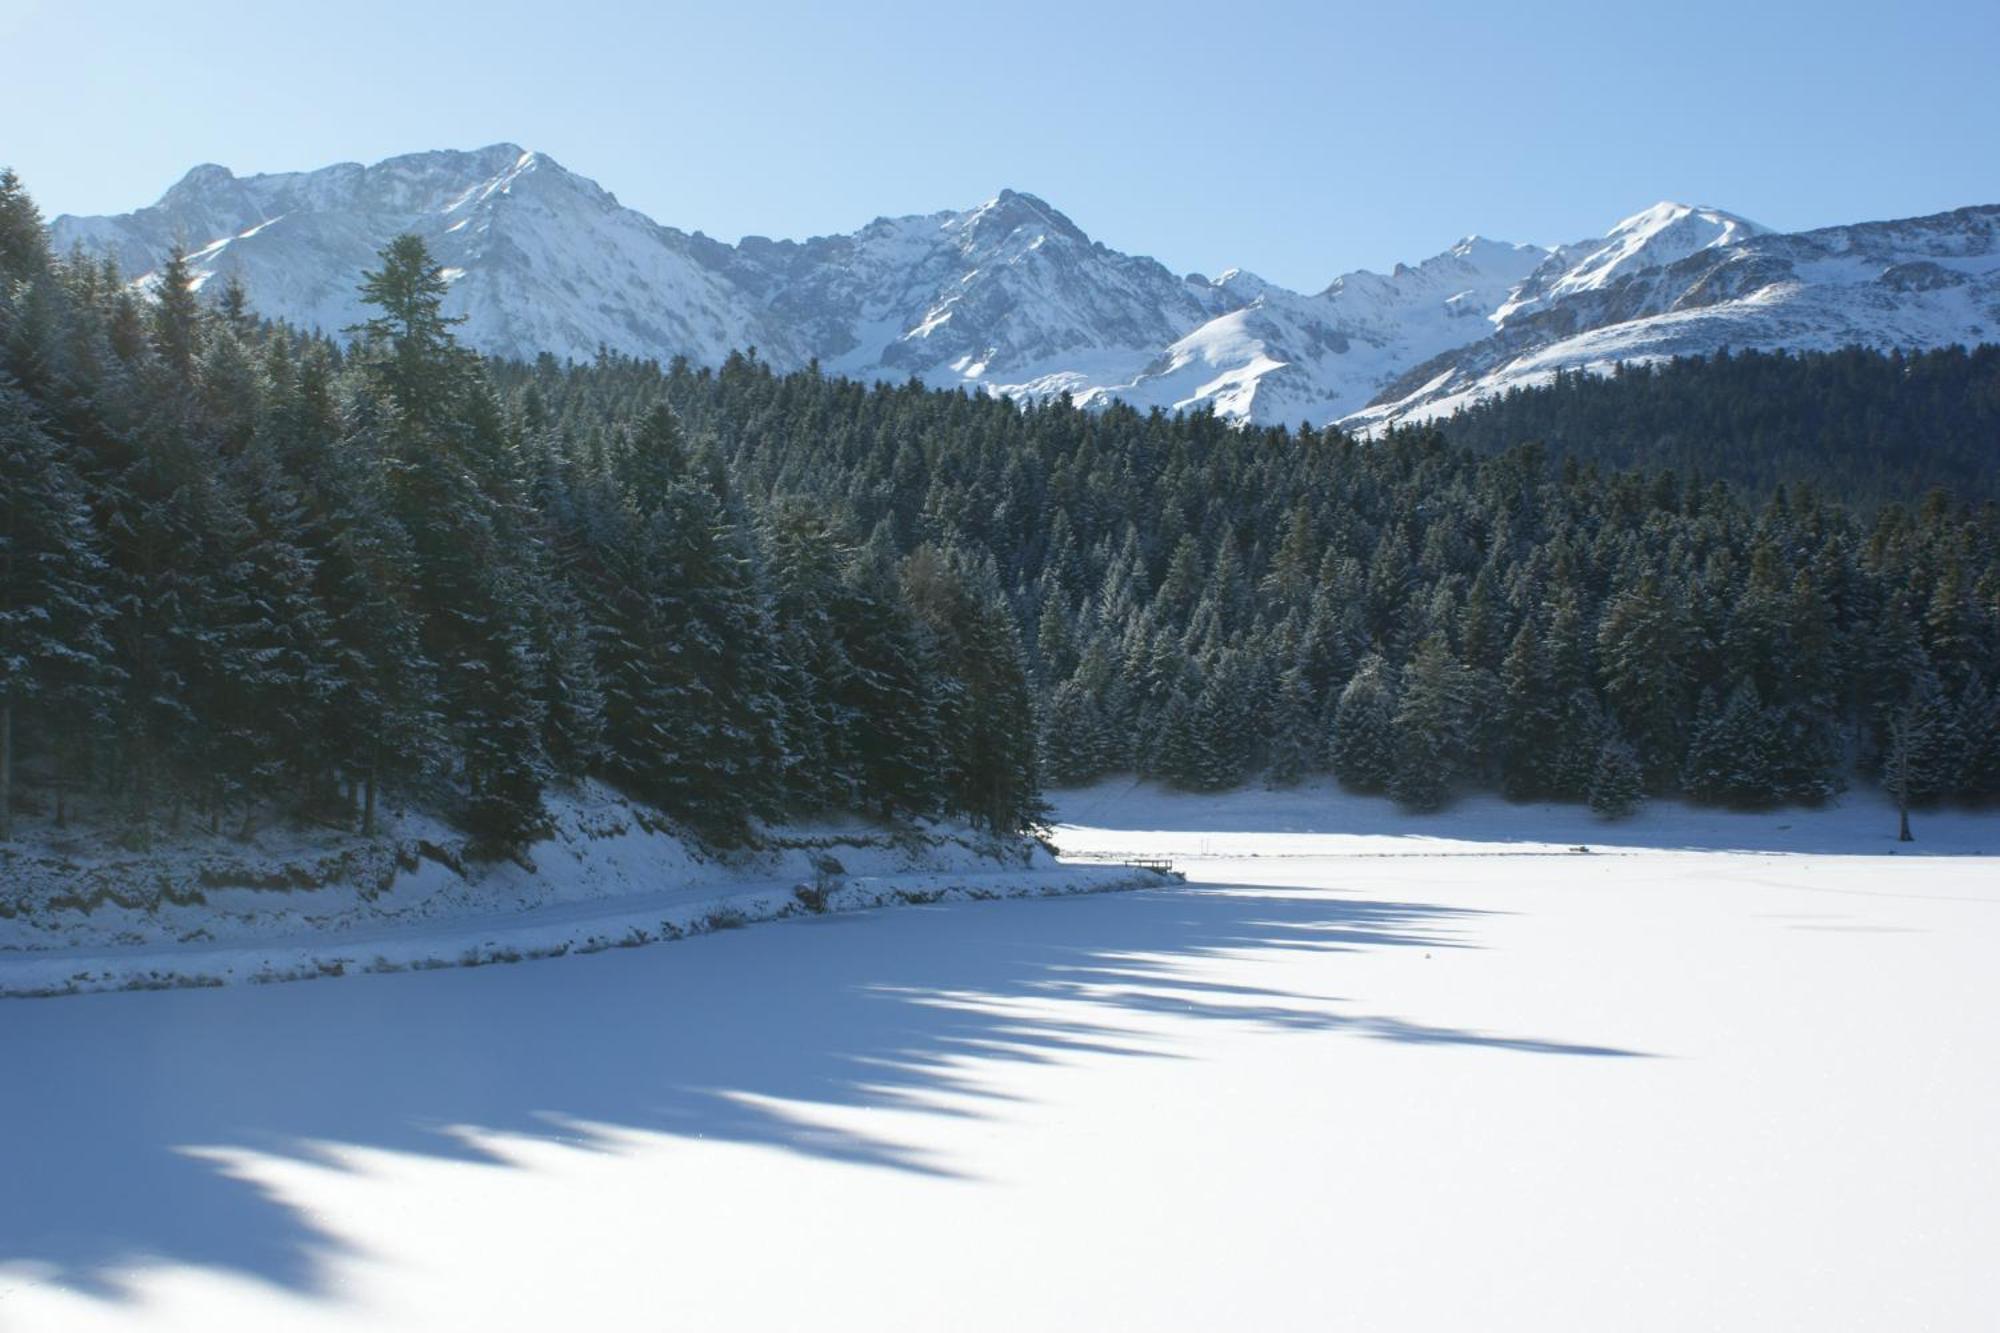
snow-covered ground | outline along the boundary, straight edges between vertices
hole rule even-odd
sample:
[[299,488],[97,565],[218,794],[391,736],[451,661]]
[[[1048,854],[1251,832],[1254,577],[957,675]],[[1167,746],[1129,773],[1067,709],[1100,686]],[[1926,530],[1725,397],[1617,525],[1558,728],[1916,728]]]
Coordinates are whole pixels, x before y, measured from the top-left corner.
[[514,862],[480,863],[466,857],[462,835],[422,812],[399,813],[373,840],[328,830],[267,829],[248,837],[193,835],[143,851],[119,849],[100,831],[28,827],[12,845],[0,845],[0,997],[265,982],[517,961],[653,943],[761,921],[906,903],[1096,892],[1157,880],[1122,866],[1065,865],[1029,839],[997,838],[951,824],[877,825],[854,820],[759,829],[755,848],[717,853],[599,784],[589,783],[548,797],[551,832]]
[[1478,801],[1423,821],[1321,788],[1195,799],[1116,784],[1058,797],[1062,845],[1081,854],[1170,850],[1191,876],[1185,887],[1035,901],[961,902],[798,919],[648,948],[498,967],[349,977],[336,983],[92,995],[0,1003],[0,1327],[12,1330],[127,1328],[1259,1329],[1985,1330],[2000,1326],[1999,1046],[1991,1018],[2000,999],[2000,838],[1990,815],[1920,814],[1914,847],[1896,847],[1890,811],[1861,793],[1827,811],[1732,817],[1658,806],[1626,824]]

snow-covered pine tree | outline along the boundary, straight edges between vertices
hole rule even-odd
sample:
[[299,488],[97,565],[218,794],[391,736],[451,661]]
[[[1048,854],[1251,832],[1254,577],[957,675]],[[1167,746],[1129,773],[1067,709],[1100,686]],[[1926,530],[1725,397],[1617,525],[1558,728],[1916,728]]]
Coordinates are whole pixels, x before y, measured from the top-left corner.
[[1633,747],[1621,738],[1614,737],[1601,744],[1588,795],[1589,805],[1594,812],[1607,819],[1622,819],[1634,812],[1644,799],[1644,783],[1641,768]]
[[112,615],[105,593],[109,571],[99,548],[84,490],[66,454],[24,394],[0,371],[0,838],[12,837],[13,781],[19,754],[40,751],[48,757],[60,802],[65,761],[107,721],[114,652],[104,630]]
[[1200,781],[1201,757],[1195,730],[1193,704],[1184,687],[1177,684],[1159,708],[1156,723],[1147,728],[1149,753],[1146,772],[1170,785],[1187,789],[1195,788]]
[[1395,761],[1390,783],[1391,795],[1413,809],[1428,810],[1442,807],[1462,767],[1473,725],[1474,698],[1470,673],[1454,656],[1444,633],[1436,630],[1426,638],[1404,670],[1394,722]]
[[1335,712],[1329,747],[1329,766],[1344,785],[1358,792],[1375,793],[1387,790],[1396,768],[1395,718],[1397,713],[1396,694],[1387,662],[1380,655],[1369,655],[1343,689]]
[[1686,712],[1687,627],[1680,607],[1650,574],[1608,602],[1597,626],[1598,665],[1607,701],[1617,724],[1637,754],[1647,787],[1663,791],[1674,779],[1684,746],[1682,727]]
[[859,548],[842,573],[834,623],[848,668],[830,681],[841,722],[837,748],[855,772],[856,800],[872,804],[885,813],[931,815],[941,808],[935,775],[943,764],[935,681],[926,675],[923,635],[901,592],[886,532],[879,532]]
[[1960,727],[1964,745],[1960,776],[1960,794],[1969,800],[1988,801],[2000,796],[2000,682],[1989,685],[1974,671],[1959,698]]
[[1746,678],[1733,687],[1726,701],[1718,706],[1712,693],[1706,693],[1699,709],[1682,780],[1685,790],[1698,801],[1749,808],[1775,805],[1779,799],[1775,752],[1779,738],[1753,684]]
[[447,282],[419,238],[405,234],[381,251],[381,268],[364,275],[362,298],[380,312],[358,328],[364,370],[383,407],[393,511],[412,539],[415,593],[425,657],[436,665],[443,693],[440,711],[456,746],[468,828],[495,848],[514,847],[542,826],[541,787],[550,770],[542,745],[544,723],[543,666],[534,636],[535,550],[523,525],[524,483],[487,384],[450,332],[457,319],[441,313]]
[[26,283],[47,275],[50,265],[48,234],[40,212],[13,168],[0,168],[0,284]]
[[1282,787],[1294,785],[1317,766],[1322,748],[1318,736],[1318,710],[1305,679],[1304,671],[1296,666],[1285,671],[1279,680],[1271,716],[1266,774],[1270,785]]
[[1073,676],[1056,687],[1041,717],[1041,754],[1044,777],[1052,785],[1065,787],[1086,784],[1106,772],[1102,757],[1104,751],[1103,722],[1087,684]]
[[1897,762],[1898,773],[1906,773],[1908,802],[1917,805],[1929,804],[1959,789],[1967,748],[1961,711],[1933,672],[1926,672],[1918,677],[1898,719],[1907,758]]
[[1534,800],[1557,791],[1562,744],[1559,706],[1538,627],[1531,622],[1523,625],[1514,636],[1503,662],[1500,679],[1500,701],[1496,726],[1504,793],[1513,800]]

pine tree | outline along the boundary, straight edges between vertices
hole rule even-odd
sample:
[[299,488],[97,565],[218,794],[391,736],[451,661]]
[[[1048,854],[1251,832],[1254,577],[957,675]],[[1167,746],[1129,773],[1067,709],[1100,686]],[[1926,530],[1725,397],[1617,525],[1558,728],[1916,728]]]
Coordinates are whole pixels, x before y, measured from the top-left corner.
[[1330,766],[1343,784],[1358,792],[1375,793],[1387,790],[1396,768],[1395,720],[1397,705],[1387,662],[1379,656],[1370,656],[1342,690],[1335,713],[1330,748]]
[[1968,800],[1987,801],[2000,796],[2000,684],[1989,686],[1974,673],[1959,700],[1960,728],[1963,744],[1959,793]]
[[1639,755],[1646,784],[1655,790],[1664,789],[1677,771],[1684,744],[1681,733],[1686,710],[1687,629],[1679,610],[1661,591],[1656,580],[1647,576],[1635,587],[1614,597],[1606,606],[1597,631],[1598,656],[1605,694],[1616,721]]
[[27,282],[46,273],[50,263],[47,232],[39,211],[12,168],[0,168],[0,289],[16,282]]
[[1778,741],[1753,684],[1746,678],[1733,689],[1725,703],[1718,707],[1712,694],[1705,695],[1695,726],[1682,785],[1698,801],[1756,809],[1776,803],[1775,749]]
[[[67,457],[24,395],[0,372],[0,839],[12,837],[13,783],[17,754],[36,733],[57,767],[58,801],[64,761],[74,762],[77,745],[106,722],[113,649],[104,632],[112,613],[105,596],[110,572],[101,554],[81,484]],[[0,196],[8,182],[0,177]]]
[[203,319],[184,242],[177,241],[162,264],[155,283],[151,320],[154,344],[165,367],[180,385],[192,386],[195,380],[195,367],[201,352]]
[[1602,744],[1590,787],[1588,800],[1592,811],[1607,819],[1624,818],[1636,810],[1644,798],[1643,778],[1636,754],[1629,744],[1617,737]]
[[1926,673],[1918,678],[1896,720],[1900,752],[1892,762],[1901,795],[1911,804],[1926,805],[1959,791],[1967,750],[1960,709],[1944,690],[1935,673]]
[[1249,766],[1250,729],[1245,707],[1246,672],[1233,654],[1211,664],[1202,687],[1192,702],[1190,730],[1195,751],[1195,765],[1188,784],[1198,790],[1221,791],[1241,785]]
[[364,275],[361,297],[382,312],[361,326],[363,370],[386,409],[394,512],[412,539],[415,599],[425,658],[436,666],[443,691],[440,712],[455,743],[466,825],[485,843],[500,850],[519,845],[542,828],[541,786],[552,771],[542,748],[545,724],[544,667],[534,634],[535,550],[518,523],[525,506],[515,460],[485,385],[449,331],[456,321],[440,314],[446,282],[420,240],[406,234],[382,250],[382,269]]
[[1270,785],[1281,787],[1295,785],[1318,764],[1316,709],[1302,671],[1295,667],[1281,675],[1269,728],[1269,747],[1266,774]]
[[549,580],[546,593],[535,600],[534,653],[544,668],[537,702],[545,724],[540,746],[556,775],[573,782],[596,769],[604,757],[604,698],[596,667],[596,630],[585,617],[583,600],[565,582]]
[[419,236],[407,233],[393,238],[380,253],[381,268],[363,273],[360,299],[380,312],[350,331],[362,338],[364,366],[377,389],[409,427],[436,429],[451,420],[465,390],[469,368],[451,330],[464,319],[442,314],[442,303],[450,285]]
[[1502,666],[1498,729],[1503,791],[1512,800],[1532,800],[1552,793],[1559,784],[1556,775],[1560,753],[1558,703],[1536,626],[1527,623],[1516,633]]
[[1405,669],[1394,721],[1395,761],[1389,789],[1398,801],[1414,809],[1428,810],[1442,807],[1462,766],[1472,728],[1473,697],[1469,672],[1456,660],[1443,633],[1434,631],[1422,644]]
[[1073,677],[1055,688],[1042,718],[1040,751],[1044,773],[1051,784],[1066,787],[1087,784],[1106,773],[1104,725],[1095,699],[1084,682]]
[[1183,688],[1176,686],[1163,705],[1156,726],[1148,729],[1152,737],[1149,769],[1152,774],[1172,786],[1188,789],[1199,787],[1202,776],[1202,759],[1195,729],[1193,705]]

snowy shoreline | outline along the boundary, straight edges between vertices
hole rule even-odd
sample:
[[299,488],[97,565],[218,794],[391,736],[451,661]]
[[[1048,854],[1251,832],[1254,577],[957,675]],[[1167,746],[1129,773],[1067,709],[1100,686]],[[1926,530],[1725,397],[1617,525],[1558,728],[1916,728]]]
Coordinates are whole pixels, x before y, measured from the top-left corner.
[[0,954],[0,998],[47,998],[103,991],[186,988],[310,980],[319,978],[541,960],[665,942],[757,923],[894,906],[1104,893],[1160,886],[1171,881],[1159,872],[1127,866],[1060,866],[1034,871],[919,874],[861,878],[827,888],[815,907],[808,896],[814,886],[779,881],[693,902],[673,890],[606,902],[580,913],[567,905],[523,913],[441,922],[432,928],[393,928],[357,937],[304,934],[288,939],[221,947],[169,946],[126,950],[58,949]]
[[0,998],[50,997],[102,991],[220,986],[545,959],[678,939],[747,924],[897,905],[1108,892],[1163,884],[1168,876],[1123,865],[1068,865],[1028,839],[1000,839],[941,823],[889,828],[853,821],[764,829],[757,849],[724,854],[708,850],[602,787],[588,785],[551,803],[554,831],[519,863],[469,864],[456,852],[450,832],[423,816],[408,816],[383,840],[276,834],[246,848],[208,839],[143,854],[55,846],[0,850],[0,874],[9,890],[0,905]]

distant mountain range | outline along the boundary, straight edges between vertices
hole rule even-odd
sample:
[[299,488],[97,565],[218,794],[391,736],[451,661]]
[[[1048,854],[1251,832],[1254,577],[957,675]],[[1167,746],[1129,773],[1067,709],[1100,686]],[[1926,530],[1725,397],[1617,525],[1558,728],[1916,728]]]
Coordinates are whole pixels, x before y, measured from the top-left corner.
[[489,354],[589,359],[599,350],[712,364],[746,346],[782,369],[817,361],[828,372],[1008,393],[1186,409],[1207,405],[1228,418],[1261,423],[1339,422],[1354,430],[1428,418],[1561,371],[1735,348],[1927,347],[2000,340],[2000,205],[1781,235],[1719,209],[1660,202],[1593,239],[1551,247],[1470,238],[1416,265],[1344,274],[1316,294],[1294,293],[1241,270],[1178,277],[1154,260],[1108,249],[1036,196],[1008,190],[968,211],[877,220],[851,234],[787,242],[749,236],[734,246],[655,222],[546,156],[507,143],[473,151],[437,151],[305,172],[238,177],[219,165],[197,166],[152,206],[121,216],[55,218],[54,242],[112,256],[133,279],[147,281],[180,237],[202,282],[237,273],[261,313],[332,333],[360,321],[355,282],[388,238],[404,231],[423,235],[452,284],[448,302],[468,342]]

